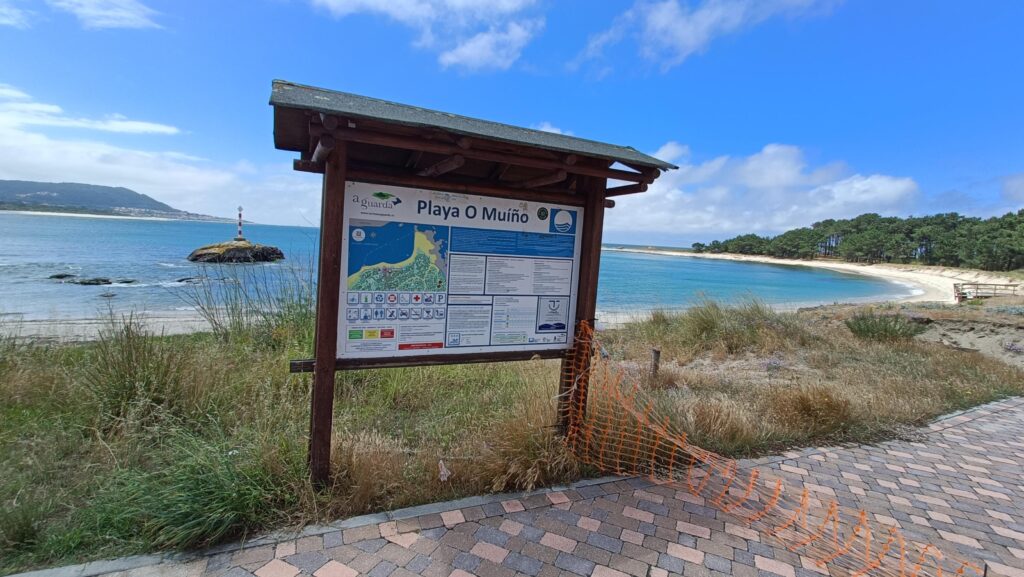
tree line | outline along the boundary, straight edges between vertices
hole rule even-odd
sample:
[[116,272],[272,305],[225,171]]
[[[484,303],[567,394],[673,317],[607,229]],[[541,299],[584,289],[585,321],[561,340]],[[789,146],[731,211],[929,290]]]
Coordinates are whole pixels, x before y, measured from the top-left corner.
[[852,219],[825,220],[808,227],[793,229],[773,237],[745,234],[721,241],[716,240],[709,243],[693,243],[694,252],[746,254],[796,259],[833,258],[862,263],[893,262],[972,268],[994,271],[1006,271],[1024,268],[1024,208],[1015,213],[984,219],[951,213],[909,218],[885,217],[872,213],[864,214]]

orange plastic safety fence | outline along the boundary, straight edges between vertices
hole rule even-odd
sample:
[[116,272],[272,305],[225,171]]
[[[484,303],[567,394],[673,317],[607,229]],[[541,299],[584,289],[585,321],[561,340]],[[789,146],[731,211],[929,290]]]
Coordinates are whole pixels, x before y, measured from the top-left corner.
[[898,528],[871,523],[866,511],[841,506],[835,499],[826,499],[802,486],[789,486],[766,470],[741,466],[739,462],[693,445],[670,417],[671,408],[660,406],[635,383],[627,383],[624,372],[594,357],[594,332],[588,324],[580,323],[575,347],[567,358],[563,377],[571,381],[570,424],[565,442],[579,460],[608,473],[646,476],[657,482],[702,498],[705,505],[717,509],[737,524],[753,529],[779,546],[802,556],[807,564],[856,577],[868,574],[905,577],[983,574],[978,564],[944,555],[933,543],[907,542]]

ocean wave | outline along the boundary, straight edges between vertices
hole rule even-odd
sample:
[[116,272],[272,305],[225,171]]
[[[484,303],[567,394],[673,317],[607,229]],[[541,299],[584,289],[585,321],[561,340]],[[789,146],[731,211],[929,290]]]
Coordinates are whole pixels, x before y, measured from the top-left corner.
[[189,268],[195,265],[190,264],[176,263],[170,263],[158,262],[157,265],[162,267],[169,268]]

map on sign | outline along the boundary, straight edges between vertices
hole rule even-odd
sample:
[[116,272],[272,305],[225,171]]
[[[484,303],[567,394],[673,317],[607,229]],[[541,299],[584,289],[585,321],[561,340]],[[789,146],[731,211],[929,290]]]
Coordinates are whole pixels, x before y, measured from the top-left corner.
[[384,221],[354,220],[349,221],[348,290],[370,291],[447,292],[447,257],[448,227],[415,223]]

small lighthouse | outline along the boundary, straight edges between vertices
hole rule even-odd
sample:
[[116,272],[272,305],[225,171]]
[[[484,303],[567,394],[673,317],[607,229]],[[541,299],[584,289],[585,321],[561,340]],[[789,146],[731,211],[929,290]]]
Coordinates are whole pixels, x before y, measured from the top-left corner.
[[240,205],[238,209],[237,235],[234,240],[238,241],[242,241],[246,240],[243,235],[243,229],[242,231],[243,221],[243,207]]
[[204,246],[195,250],[188,256],[188,260],[193,262],[214,263],[249,263],[278,261],[285,258],[283,252],[277,247],[252,243],[243,236],[243,206],[238,206],[237,236],[233,240]]

